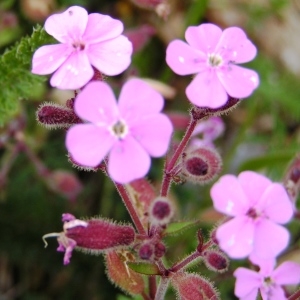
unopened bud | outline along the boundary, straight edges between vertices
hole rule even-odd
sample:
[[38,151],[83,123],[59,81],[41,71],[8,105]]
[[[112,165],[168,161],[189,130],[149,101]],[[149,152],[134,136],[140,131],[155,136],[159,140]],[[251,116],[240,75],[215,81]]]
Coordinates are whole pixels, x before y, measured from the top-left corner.
[[199,184],[205,184],[211,181],[220,173],[222,166],[222,161],[220,156],[216,150],[212,148],[199,148],[191,152],[184,153],[182,157],[182,174],[185,179]]
[[127,262],[135,261],[131,253],[125,250],[118,251],[109,251],[105,256],[105,260],[107,268],[107,273],[108,277],[111,281],[113,283],[119,287],[127,293],[132,294],[139,294],[143,292],[145,287],[143,278],[141,274],[137,273],[132,270],[127,266]]
[[298,154],[294,159],[289,166],[284,179],[284,184],[289,195],[292,201],[295,203],[299,193],[300,189],[300,154]]
[[83,187],[81,183],[75,175],[71,172],[63,170],[54,170],[56,171],[49,172],[46,176],[46,182],[50,189],[57,193],[58,193],[67,198],[68,200],[73,201],[77,198],[78,194],[82,191]]
[[174,214],[174,210],[168,198],[164,197],[159,197],[155,199],[151,205],[149,210],[149,214],[150,220],[152,224],[160,225],[164,225],[170,222],[170,220]]
[[216,250],[208,250],[204,252],[203,255],[204,262],[208,269],[212,270],[213,271],[222,273],[223,272],[227,271],[229,265],[229,261],[225,254],[220,252]]
[[52,103],[46,102],[39,107],[36,114],[37,118],[37,121],[42,125],[49,129],[66,128],[68,128],[74,124],[82,123],[81,119],[77,116],[73,110],[67,107],[60,105]]
[[142,244],[139,250],[139,257],[144,260],[152,260],[154,257],[154,246],[149,242],[147,242]]
[[159,242],[155,244],[155,256],[156,258],[160,258],[164,256],[166,252],[166,246],[161,242]]
[[205,300],[209,299],[212,300],[216,300],[220,299],[218,291],[214,287],[209,281],[200,276],[196,274],[192,274],[183,272],[178,272],[173,276],[171,280],[172,284],[177,292],[178,296],[178,299],[183,300]]

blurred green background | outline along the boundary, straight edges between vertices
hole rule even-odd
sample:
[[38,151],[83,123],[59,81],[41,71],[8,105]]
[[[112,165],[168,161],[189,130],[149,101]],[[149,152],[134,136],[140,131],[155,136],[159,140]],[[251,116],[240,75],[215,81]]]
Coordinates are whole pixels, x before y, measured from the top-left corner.
[[[117,91],[129,75],[151,78],[175,88],[176,94],[166,101],[166,111],[178,111],[187,114],[189,107],[184,91],[192,77],[175,75],[165,63],[165,49],[169,42],[176,38],[183,39],[185,27],[211,21],[223,28],[234,26],[241,26],[258,48],[258,57],[246,66],[259,71],[261,82],[259,87],[252,95],[226,116],[222,117],[226,125],[226,130],[223,136],[217,140],[217,147],[224,160],[223,173],[236,173],[248,169],[259,171],[276,181],[281,181],[290,161],[299,150],[300,134],[300,41],[299,37],[300,19],[300,1],[268,0],[184,0],[171,0],[167,2],[170,10],[157,10],[136,5],[139,1],[119,0],[78,1],[66,0],[0,0],[0,54],[17,49],[15,43],[23,37],[31,35],[34,26],[43,24],[48,15],[76,4],[83,6],[90,12],[100,12],[122,20],[127,33],[144,25],[150,26],[152,34],[146,32],[137,38],[137,50],[134,54],[132,65],[123,75],[106,79]],[[19,64],[12,61],[0,66],[0,119],[3,124],[0,133],[0,300],[21,299],[35,300],[58,299],[127,299],[106,278],[102,256],[88,256],[75,251],[69,266],[62,265],[63,254],[56,252],[57,243],[54,239],[49,241],[49,247],[45,249],[41,238],[45,233],[62,231],[61,214],[67,212],[83,218],[98,215],[121,221],[130,219],[112,185],[102,173],[85,172],[74,169],[68,161],[64,144],[65,130],[48,130],[37,124],[35,114],[37,108],[42,102],[49,101],[63,103],[73,94],[51,90],[45,77],[29,77],[31,48],[27,54],[18,58]],[[173,187],[172,196],[178,207],[177,219],[199,219],[205,233],[219,217],[210,210],[209,186],[201,187],[189,184]],[[168,250],[167,257],[171,263],[193,250],[196,244],[196,229],[192,228],[185,235],[167,239]],[[232,272],[240,263],[234,261],[228,273],[217,275],[197,265],[191,270],[203,272],[218,284],[222,299],[234,299]],[[157,187],[161,178],[163,160],[155,160],[149,178]],[[293,251],[299,251],[299,222],[290,225],[293,235]],[[168,298],[173,300],[176,296],[169,291]],[[179,139],[183,132],[178,132],[175,137]]]

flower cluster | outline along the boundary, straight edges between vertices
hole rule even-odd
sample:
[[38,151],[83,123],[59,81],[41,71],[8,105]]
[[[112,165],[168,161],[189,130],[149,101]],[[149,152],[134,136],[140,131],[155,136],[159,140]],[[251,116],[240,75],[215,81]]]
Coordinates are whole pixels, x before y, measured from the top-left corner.
[[[192,225],[184,222],[168,227],[175,214],[175,209],[168,196],[171,183],[188,180],[205,185],[221,172],[222,160],[213,143],[225,130],[224,122],[217,116],[236,105],[242,98],[250,96],[259,84],[259,75],[255,71],[236,65],[251,61],[256,55],[256,48],[241,28],[233,27],[223,30],[211,23],[188,27],[185,34],[186,42],[173,40],[166,49],[166,61],[170,68],[179,75],[197,74],[186,89],[186,96],[192,104],[191,119],[181,142],[169,152],[171,158],[166,161],[160,194],[156,195],[153,186],[144,179],[150,169],[152,159],[167,154],[173,132],[173,125],[168,116],[163,113],[164,100],[161,94],[144,81],[136,78],[125,81],[117,101],[113,91],[109,84],[103,81],[103,75],[118,75],[129,66],[133,49],[132,44],[123,34],[123,24],[118,20],[96,13],[88,14],[86,10],[78,6],[72,6],[62,13],[50,16],[45,22],[45,30],[61,44],[43,46],[34,53],[31,72],[42,75],[53,74],[49,83],[55,88],[76,90],[74,98],[68,100],[65,106],[53,104],[42,105],[38,112],[38,120],[51,128],[62,127],[67,128],[66,145],[71,162],[83,169],[103,170],[113,181],[134,223],[136,230],[130,225],[120,225],[105,219],[98,218],[82,221],[69,214],[63,214],[63,232],[45,235],[44,237],[57,236],[59,246],[57,250],[65,252],[64,263],[68,264],[75,247],[92,253],[105,252],[109,276],[130,294],[143,293],[144,285],[142,274],[163,276],[157,295],[150,289],[156,289],[156,283],[149,281],[150,299],[162,299],[169,283],[176,289],[179,299],[218,299],[218,292],[210,282],[199,275],[188,273],[184,269],[189,263],[201,257],[208,268],[216,272],[225,272],[229,264],[225,254],[234,259],[249,258],[250,262],[259,267],[259,272],[240,267],[233,273],[236,278],[235,295],[241,299],[255,299],[259,289],[264,300],[286,299],[281,285],[300,283],[300,265],[292,262],[284,262],[274,270],[277,257],[288,245],[290,237],[287,229],[283,225],[292,219],[295,208],[284,186],[252,171],[244,171],[237,177],[233,175],[224,175],[212,187],[211,196],[215,209],[229,217],[215,230],[213,238],[204,244],[200,229],[198,233],[199,243],[194,253],[167,269],[161,259],[167,250],[163,237]],[[133,1],[139,4],[150,4],[155,8],[166,1]],[[147,261],[145,270],[141,261]],[[196,137],[202,133],[202,140]]]

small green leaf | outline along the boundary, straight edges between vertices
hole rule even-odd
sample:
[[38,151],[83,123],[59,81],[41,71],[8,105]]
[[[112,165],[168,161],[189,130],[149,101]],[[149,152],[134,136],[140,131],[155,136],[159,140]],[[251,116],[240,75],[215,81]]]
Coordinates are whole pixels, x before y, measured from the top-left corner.
[[156,264],[152,263],[138,262],[127,262],[127,265],[135,272],[147,275],[161,275],[161,273],[159,269]]
[[169,235],[176,234],[180,233],[180,232],[190,228],[191,227],[196,225],[200,223],[199,222],[198,220],[194,221],[185,221],[173,223],[170,223],[166,229],[164,230],[163,234],[164,236]]

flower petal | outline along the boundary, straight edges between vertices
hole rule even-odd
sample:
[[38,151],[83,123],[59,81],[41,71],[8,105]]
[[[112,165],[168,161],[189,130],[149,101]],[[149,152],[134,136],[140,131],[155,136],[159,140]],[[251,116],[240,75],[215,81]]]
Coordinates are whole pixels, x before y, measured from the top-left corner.
[[235,176],[231,175],[223,175],[212,187],[210,193],[213,203],[215,209],[220,212],[226,214],[230,216],[235,216],[242,215],[246,214],[249,208],[249,204],[247,199],[238,180]]
[[245,171],[241,173],[240,173],[238,177],[238,180],[243,190],[247,197],[249,202],[249,206],[253,207],[255,205],[259,202],[262,196],[265,191],[272,183],[268,178],[262,175],[252,171]]
[[266,189],[259,203],[258,204],[257,208],[264,212],[269,219],[275,222],[280,224],[284,224],[290,221],[294,213],[292,203],[285,189],[281,184],[277,183],[273,183]]
[[213,24],[202,24],[198,26],[192,26],[188,27],[185,33],[185,38],[189,45],[205,53],[210,53],[214,52],[217,45],[222,35],[222,30],[217,26]]
[[76,114],[82,119],[93,123],[99,125],[110,125],[116,122],[118,115],[118,109],[115,97],[112,90],[107,83],[98,81],[94,81],[87,84],[85,88],[80,92],[75,101],[75,105],[74,106]]
[[237,217],[219,226],[216,232],[216,236],[220,247],[229,257],[238,259],[240,258],[244,258],[252,252],[253,248],[254,226],[251,220],[247,217],[241,216],[243,217]]
[[220,107],[226,103],[228,99],[228,96],[223,86],[216,75],[216,74],[213,70],[209,70],[204,72],[199,73],[186,88],[186,93],[187,97],[191,102],[197,106],[201,107],[205,107],[216,108]]
[[32,68],[31,72],[35,74],[44,75],[53,73],[56,70],[66,61],[73,51],[73,49],[67,45],[61,44],[57,44],[55,45],[49,45],[43,46],[37,49],[34,54],[32,60]]
[[217,71],[217,75],[219,79],[222,83],[227,93],[231,96],[235,98],[242,98],[250,96],[252,94],[253,90],[257,88],[259,84],[259,78],[258,74],[254,71],[249,69],[230,64],[228,67],[224,67]]
[[92,124],[79,124],[70,128],[67,133],[66,138],[66,146],[71,155],[73,159],[81,165],[89,167],[94,167],[98,166],[107,154],[115,141],[115,138],[104,128],[99,127]]
[[221,37],[217,47],[216,52],[220,54],[224,58],[229,61],[236,63],[243,63],[251,61],[256,55],[257,50],[253,43],[248,39],[245,33],[241,28],[235,27],[231,27],[224,30]]
[[194,74],[204,70],[207,68],[206,59],[207,59],[206,55],[202,52],[190,46],[184,42],[180,40],[173,40],[168,46],[166,52],[166,61],[169,67],[177,74],[181,75],[185,75]]
[[137,121],[144,118],[144,116],[153,114],[158,113],[162,110],[164,103],[163,97],[156,91],[152,88],[145,82],[139,79],[131,79],[125,83],[121,91],[119,98],[118,106],[120,111],[121,116],[126,119],[128,123],[133,124]]
[[128,135],[124,140],[120,140],[115,143],[109,155],[108,172],[112,179],[117,182],[123,184],[129,183],[134,180],[145,176],[150,169],[151,161],[149,156],[147,153],[132,136]]
[[130,129],[131,134],[152,157],[159,157],[163,155],[167,152],[169,144],[173,130],[172,124],[168,117],[162,114],[154,114],[156,115],[147,116],[140,120],[134,127]]
[[273,271],[272,278],[278,285],[294,285],[299,284],[300,280],[300,264],[295,262],[289,261],[285,261],[287,262],[284,262],[278,267]]
[[53,75],[51,78],[50,83],[53,87],[56,87],[60,89],[66,89],[75,90],[80,88],[87,84],[89,80],[93,77],[94,72],[84,51],[79,51],[71,54],[69,57]]
[[103,15],[98,13],[88,14],[88,20],[86,28],[83,37],[84,42],[91,44],[98,43],[110,39],[118,37],[123,31],[123,24],[121,21],[114,19],[107,15]]
[[282,287],[278,286],[271,286],[269,287],[264,287],[260,288],[261,295],[263,300],[287,300],[285,293]]
[[275,257],[287,247],[289,240],[289,233],[287,229],[282,226],[278,225],[267,219],[260,219],[258,223],[255,224],[254,241],[254,246],[253,251],[257,257],[266,258],[266,259]]
[[124,36],[122,35],[118,37],[107,41],[89,45],[88,50],[88,56],[91,64],[101,72],[105,74],[110,76],[119,74],[125,70],[129,66],[131,62],[132,46],[131,42]]
[[242,267],[240,267],[232,274],[236,277],[235,290],[234,292],[237,297],[244,299],[251,300],[255,300],[257,296],[258,290],[261,285],[262,281],[261,275],[258,273],[252,270],[247,269]]
[[62,43],[70,43],[80,41],[83,34],[85,30],[88,20],[88,15],[87,11],[83,8],[78,6],[72,6],[62,13],[52,15],[48,17],[44,25],[46,32]]

